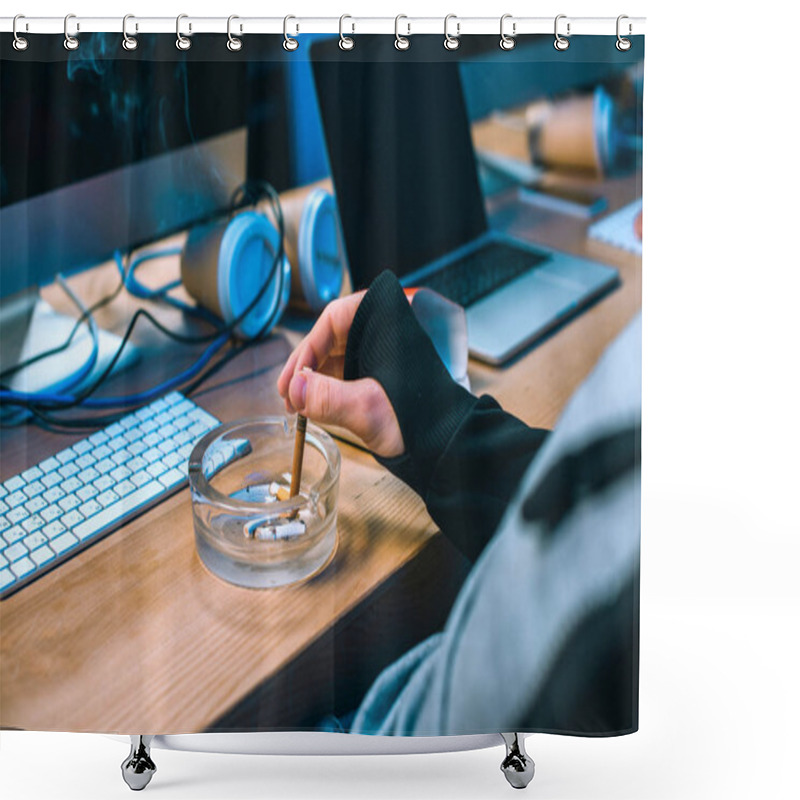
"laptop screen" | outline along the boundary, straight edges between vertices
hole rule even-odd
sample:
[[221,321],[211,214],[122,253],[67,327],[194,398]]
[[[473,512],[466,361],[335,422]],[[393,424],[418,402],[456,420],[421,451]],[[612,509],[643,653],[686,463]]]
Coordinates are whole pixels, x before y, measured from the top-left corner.
[[[351,274],[355,288],[363,288],[387,267],[400,278],[481,235],[487,227],[457,60],[412,62],[405,53],[397,62],[385,57],[386,48],[395,51],[388,37],[359,37],[357,51],[340,56],[337,39],[315,43],[313,51],[315,82]],[[382,49],[379,58],[370,59],[374,48]]]

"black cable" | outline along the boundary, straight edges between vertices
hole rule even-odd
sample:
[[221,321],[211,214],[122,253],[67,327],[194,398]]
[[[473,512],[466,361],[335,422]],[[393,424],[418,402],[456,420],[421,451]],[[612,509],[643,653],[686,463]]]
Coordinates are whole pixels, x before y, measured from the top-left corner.
[[[212,335],[191,337],[176,333],[167,328],[147,311],[141,308],[136,311],[126,330],[119,347],[104,371],[92,384],[79,393],[69,403],[61,403],[28,401],[8,402],[8,404],[26,408],[32,412],[37,411],[36,419],[49,424],[61,424],[67,420],[57,420],[44,413],[45,409],[64,411],[79,405],[95,391],[110,375],[125,347],[139,318],[143,317],[147,319],[159,330],[172,339],[181,343],[191,344],[212,341],[225,333],[230,333],[255,307],[271,284],[276,272],[282,264],[284,255],[284,236],[285,232],[284,219],[278,195],[274,188],[266,182],[260,181],[255,183],[268,196],[278,224],[279,242],[268,276],[259,291],[245,309],[230,323],[217,329]],[[274,321],[271,316],[250,342],[258,341]],[[120,414],[120,417],[133,412],[136,408],[131,408]],[[124,286],[124,269],[122,282]]]
[[[66,340],[60,345],[31,357],[8,368],[0,373],[0,380],[14,374],[23,369],[43,359],[62,352],[68,348],[81,325],[96,311],[113,301],[120,293],[124,287],[124,279],[121,279],[116,288],[109,294],[99,300],[93,305],[87,308],[78,318]],[[4,384],[3,388],[7,388]]]

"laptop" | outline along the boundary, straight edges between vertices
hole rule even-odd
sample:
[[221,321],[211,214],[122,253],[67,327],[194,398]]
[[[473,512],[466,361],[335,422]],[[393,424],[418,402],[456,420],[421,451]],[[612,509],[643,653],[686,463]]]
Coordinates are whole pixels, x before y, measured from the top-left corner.
[[[318,42],[311,48],[315,83],[353,287],[362,289],[387,267],[393,270],[404,287],[429,287],[466,308],[470,355],[495,366],[503,363],[613,287],[619,281],[616,269],[532,244],[489,228],[472,142],[469,122],[457,61],[402,61],[362,52],[360,60],[332,57],[330,42]],[[358,41],[363,52],[368,45],[365,36]]]

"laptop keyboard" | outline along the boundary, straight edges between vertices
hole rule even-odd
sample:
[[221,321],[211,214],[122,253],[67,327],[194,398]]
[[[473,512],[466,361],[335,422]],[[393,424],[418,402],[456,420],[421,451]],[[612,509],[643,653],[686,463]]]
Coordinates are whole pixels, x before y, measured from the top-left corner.
[[468,307],[519,276],[530,269],[549,260],[550,254],[533,252],[505,242],[492,241],[448,264],[438,271],[420,281],[420,285],[433,290],[464,307]]

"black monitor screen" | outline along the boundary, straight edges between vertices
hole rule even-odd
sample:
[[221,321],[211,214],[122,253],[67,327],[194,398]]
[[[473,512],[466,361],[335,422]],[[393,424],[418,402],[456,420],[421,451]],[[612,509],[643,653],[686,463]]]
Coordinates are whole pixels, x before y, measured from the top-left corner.
[[359,58],[336,58],[337,40],[317,43],[312,51],[314,76],[351,274],[356,288],[368,285],[375,276],[388,267],[401,277],[477,237],[487,226],[457,62],[399,61],[371,59],[371,47],[393,48],[387,37],[360,37],[358,42]]
[[279,191],[290,185],[290,170],[285,70],[282,61],[203,57],[205,51],[226,53],[223,37],[199,37],[189,56],[177,53],[172,35],[143,36],[137,51],[125,53],[116,34],[86,34],[78,49],[66,54],[60,37],[42,37],[33,55],[0,51],[0,276],[2,297],[50,280],[56,271],[71,272],[107,258],[117,249],[125,250],[161,237],[227,209],[234,189],[246,178],[268,179]]

